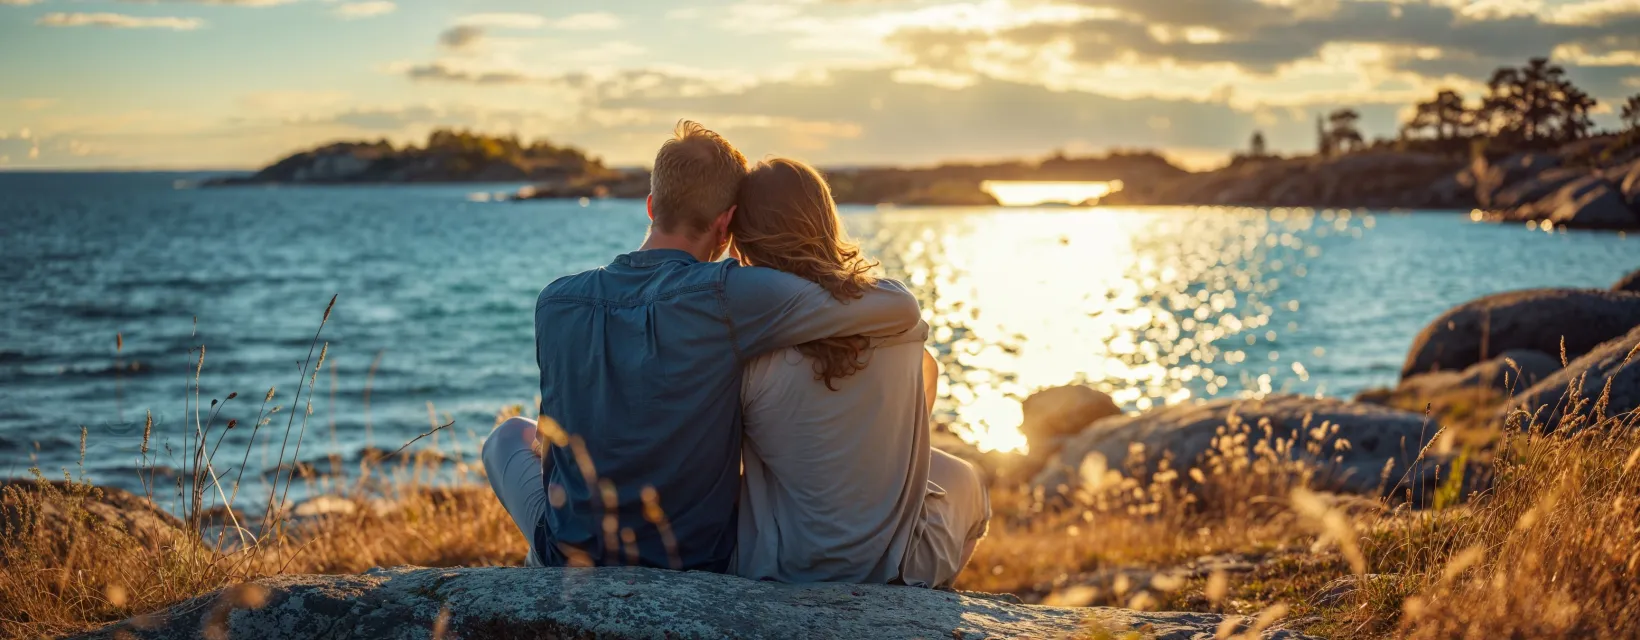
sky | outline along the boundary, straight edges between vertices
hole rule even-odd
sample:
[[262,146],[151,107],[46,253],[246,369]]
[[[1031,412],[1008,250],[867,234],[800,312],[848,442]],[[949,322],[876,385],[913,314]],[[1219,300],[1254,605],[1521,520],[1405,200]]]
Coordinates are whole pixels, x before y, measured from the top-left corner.
[[229,169],[259,167],[300,149],[340,139],[421,140],[434,127],[456,127],[577,145],[617,166],[646,165],[679,118],[696,119],[724,134],[752,158],[781,153],[824,165],[904,165],[1153,147],[1192,167],[1221,161],[1261,130],[1275,152],[1312,150],[1316,116],[1343,105],[1359,109],[1368,136],[1392,136],[1413,103],[1448,87],[1478,98],[1492,69],[1547,55],[1567,68],[1572,79],[1600,101],[1596,124],[1615,127],[1614,104],[1640,91],[1640,0],[726,0],[715,4],[642,0],[0,0],[0,169],[55,168]]

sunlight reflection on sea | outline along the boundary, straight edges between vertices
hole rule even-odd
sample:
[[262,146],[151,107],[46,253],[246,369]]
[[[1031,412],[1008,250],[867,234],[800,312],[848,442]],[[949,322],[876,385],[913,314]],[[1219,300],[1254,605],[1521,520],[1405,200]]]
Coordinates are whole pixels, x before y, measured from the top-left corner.
[[[209,346],[201,382],[206,400],[238,393],[219,418],[247,424],[256,417],[254,399],[279,386],[278,402],[292,399],[294,378],[327,300],[340,294],[323,336],[330,350],[313,404],[320,434],[300,450],[308,462],[336,453],[352,465],[366,446],[396,448],[429,428],[429,402],[452,427],[437,441],[452,452],[471,456],[503,407],[530,404],[538,392],[532,316],[537,293],[556,277],[599,266],[640,244],[647,222],[641,200],[470,202],[476,190],[505,191],[518,185],[216,189],[175,189],[176,174],[0,175],[0,256],[0,396],[0,468],[7,475],[78,467],[81,425],[88,426],[87,474],[96,480],[137,489],[132,468],[148,411],[156,418],[154,451],[179,450],[187,432],[179,391],[194,369],[190,348]],[[1556,232],[1472,222],[1460,212],[1382,213],[1196,208],[844,208],[845,224],[887,274],[910,284],[933,327],[932,345],[944,363],[937,419],[987,449],[1018,449],[1019,401],[1036,389],[1081,381],[1107,391],[1130,412],[1189,399],[1285,391],[1349,397],[1368,387],[1393,383],[1408,346],[1420,328],[1451,305],[1498,291],[1545,286],[1606,287],[1637,265],[1634,239],[1614,234]],[[229,432],[224,448],[244,448],[252,430]],[[245,476],[263,478],[268,468],[257,454]],[[254,446],[278,445],[276,430],[263,429]]]
[[[887,273],[900,274],[920,297],[946,372],[937,408],[967,437],[986,450],[1022,449],[1020,401],[1034,389],[1083,381],[1110,394],[1120,404],[1134,411],[1234,389],[1257,395],[1273,391],[1270,372],[1244,368],[1250,345],[1277,343],[1282,332],[1295,328],[1299,302],[1283,294],[1283,281],[1306,277],[1307,262],[1321,253],[1311,239],[1331,234],[1357,237],[1376,223],[1371,216],[1324,210],[1232,211],[1206,217],[1187,210],[1172,213],[1109,209],[1097,212],[1046,210],[954,216],[941,210],[897,211],[891,215],[850,217],[850,224],[870,255],[879,256]],[[1266,351],[1269,368],[1285,368],[1307,382],[1306,360],[1316,353]]]

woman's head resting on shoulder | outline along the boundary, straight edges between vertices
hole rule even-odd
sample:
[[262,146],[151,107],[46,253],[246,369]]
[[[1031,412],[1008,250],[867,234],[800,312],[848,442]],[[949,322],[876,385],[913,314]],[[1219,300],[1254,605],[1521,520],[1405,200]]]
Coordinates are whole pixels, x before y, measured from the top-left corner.
[[827,182],[814,168],[797,160],[775,157],[759,163],[749,172],[739,191],[738,206],[730,226],[736,256],[745,264],[785,271],[817,283],[842,301],[857,298],[876,281],[869,273],[876,265],[862,257],[859,248],[847,238]]
[[[878,265],[863,258],[857,245],[848,239],[827,182],[813,167],[796,160],[776,157],[765,160],[751,169],[741,186],[730,230],[733,241],[733,254],[745,264],[787,272],[816,283],[841,302],[859,298],[877,282],[869,272]],[[815,360],[816,377],[831,387],[834,379],[848,376],[866,366],[860,358],[869,341],[857,336],[816,341],[798,347],[799,351]]]

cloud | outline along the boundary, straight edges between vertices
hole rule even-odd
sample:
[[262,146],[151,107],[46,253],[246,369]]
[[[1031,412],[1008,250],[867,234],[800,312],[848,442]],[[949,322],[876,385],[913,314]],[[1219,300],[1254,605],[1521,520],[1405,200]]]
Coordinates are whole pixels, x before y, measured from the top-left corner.
[[513,70],[484,69],[464,67],[441,61],[409,66],[405,71],[406,76],[413,80],[420,81],[446,82],[485,85],[514,85],[545,82],[551,78],[531,75],[524,72]]
[[535,29],[543,27],[547,22],[546,18],[537,14],[521,13],[483,13],[464,16],[457,20],[457,25],[484,28]]
[[548,22],[548,26],[555,29],[581,31],[596,31],[620,29],[624,22],[614,14],[606,12],[593,12],[576,14]]
[[179,30],[195,30],[205,25],[204,21],[197,18],[167,17],[143,17],[112,13],[63,13],[59,12],[46,14],[37,20],[37,25],[56,27],[73,27],[90,26],[110,28],[153,28]]
[[166,3],[173,4],[191,4],[221,6],[266,7],[292,3],[299,0],[117,0],[121,2],[144,4]]
[[[1397,3],[1355,0],[1338,1],[1330,12],[1305,16],[1293,8],[1272,6],[1252,0],[1200,3],[1181,0],[1122,0],[1124,16],[1108,19],[1092,19],[1069,24],[1034,25],[1011,30],[1001,37],[1016,44],[1041,45],[1057,42],[1070,45],[1072,60],[1085,63],[1103,63],[1131,56],[1149,60],[1166,60],[1188,65],[1231,64],[1254,72],[1269,73],[1282,65],[1317,56],[1325,45],[1347,43],[1432,48],[1478,58],[1520,60],[1548,52],[1558,45],[1622,32],[1602,26],[1549,23],[1537,16],[1514,16],[1491,19],[1469,19],[1448,6],[1416,1]],[[1245,12],[1205,10],[1191,14],[1180,5],[1242,6]],[[1192,38],[1189,31],[1157,27],[1157,24],[1211,29],[1212,38]]]
[[535,29],[548,28],[562,30],[587,31],[619,29],[624,23],[616,14],[605,12],[589,12],[569,15],[558,19],[550,19],[542,15],[529,13],[483,13],[464,16],[457,20],[457,25],[486,28],[521,29]]
[[[1441,0],[1073,0],[1086,14],[1075,17],[1046,15],[1022,24],[983,25],[943,23],[904,26],[881,38],[900,65],[950,77],[984,75],[1063,89],[1078,89],[1123,96],[1163,96],[1205,99],[1222,93],[1244,110],[1263,104],[1298,105],[1346,102],[1390,102],[1411,100],[1444,85],[1475,94],[1496,67],[1521,65],[1529,58],[1550,54],[1565,66],[1617,67],[1640,72],[1640,0],[1593,0],[1547,8],[1536,0],[1484,0],[1465,4]],[[1025,6],[1040,11],[1044,5],[1032,2]]]
[[54,98],[23,98],[12,100],[0,100],[0,108],[9,107],[14,107],[22,111],[40,111],[58,104],[58,100]]
[[336,107],[348,101],[350,96],[347,92],[328,90],[267,90],[251,92],[240,96],[236,99],[237,112],[244,113],[288,115],[310,111],[316,108]]
[[439,35],[439,43],[444,47],[455,50],[467,50],[477,48],[483,40],[485,31],[483,27],[475,25],[457,25],[446,30]]
[[40,3],[44,0],[0,0],[0,6],[27,6]]
[[900,82],[886,69],[831,70],[823,78],[767,81],[738,90],[701,95],[678,89],[687,79],[666,78],[667,89],[619,93],[619,84],[605,81],[595,92],[597,108],[617,111],[632,110],[653,114],[656,121],[692,116],[722,130],[749,129],[776,153],[782,149],[780,129],[794,123],[809,123],[805,136],[827,138],[822,146],[808,139],[805,150],[828,162],[934,161],[955,157],[994,157],[1040,153],[1059,147],[1155,146],[1232,147],[1241,145],[1254,126],[1252,114],[1240,112],[1224,104],[1183,100],[1123,99],[1080,91],[1055,91],[1039,86],[980,77],[967,87],[947,87]]
[[389,0],[368,0],[355,2],[345,2],[337,6],[331,13],[344,19],[358,19],[385,15],[397,11],[397,5]]
[[451,116],[446,111],[428,106],[413,106],[409,107],[372,107],[353,109],[336,114],[330,120],[335,123],[366,130],[387,131],[397,131],[416,124],[449,120],[464,120],[461,115]]

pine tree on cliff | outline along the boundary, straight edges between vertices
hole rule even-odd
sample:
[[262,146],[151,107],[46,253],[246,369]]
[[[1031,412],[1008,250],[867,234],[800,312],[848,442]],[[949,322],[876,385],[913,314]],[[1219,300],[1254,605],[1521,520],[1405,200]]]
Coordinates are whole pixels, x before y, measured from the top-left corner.
[[1504,119],[1504,131],[1516,134],[1527,143],[1549,138],[1552,131],[1551,124],[1554,119],[1567,111],[1565,98],[1569,92],[1577,90],[1565,78],[1565,68],[1551,64],[1547,58],[1532,58],[1524,68],[1498,68],[1488,83],[1489,92],[1486,102],[1487,106]]
[[1356,110],[1349,108],[1341,108],[1330,113],[1327,119],[1330,127],[1324,134],[1329,143],[1330,149],[1342,152],[1347,152],[1361,148],[1364,144],[1364,140],[1357,126],[1360,116]]
[[1316,120],[1317,154],[1322,157],[1327,157],[1332,155],[1334,150],[1333,141],[1325,126],[1322,115],[1317,115]]
[[1257,158],[1264,158],[1267,154],[1267,147],[1265,138],[1261,131],[1255,131],[1250,141],[1250,157]]
[[1640,94],[1636,94],[1628,98],[1621,112],[1621,119],[1627,126],[1628,130],[1640,130]]
[[1559,101],[1561,124],[1561,132],[1565,139],[1574,140],[1586,137],[1593,125],[1589,114],[1598,103],[1594,98],[1567,82],[1559,87]]

